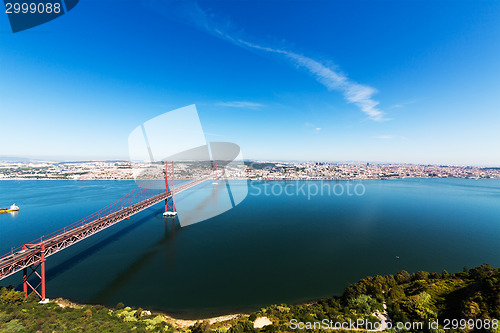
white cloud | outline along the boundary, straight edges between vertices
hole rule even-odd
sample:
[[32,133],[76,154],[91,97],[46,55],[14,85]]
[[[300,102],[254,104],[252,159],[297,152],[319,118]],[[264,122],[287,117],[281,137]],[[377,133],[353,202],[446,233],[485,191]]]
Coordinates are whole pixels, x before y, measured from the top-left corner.
[[401,108],[406,106],[407,105],[413,104],[417,102],[418,100],[414,99],[416,100],[412,100],[405,102],[404,102],[397,104],[391,106],[391,108]]
[[306,128],[310,128],[315,130],[317,132],[321,131],[322,129],[321,127],[317,127],[313,124],[309,122],[307,122],[304,124]]
[[343,74],[338,71],[319,62],[311,58],[289,51],[265,47],[247,42],[240,39],[235,42],[254,49],[283,55],[293,62],[295,65],[306,68],[316,79],[320,83],[330,90],[334,90],[342,92],[344,97],[347,101],[356,105],[363,112],[368,115],[370,119],[377,121],[388,120],[384,118],[384,112],[380,110],[377,106],[379,102],[372,99],[372,96],[377,93],[377,90],[371,87],[359,84],[349,79]]
[[385,113],[378,107],[379,102],[373,99],[373,95],[377,94],[377,90],[369,86],[363,85],[351,80],[344,74],[331,66],[328,66],[318,61],[303,55],[297,53],[282,49],[267,47],[249,42],[243,39],[235,38],[230,34],[225,32],[231,28],[231,23],[227,22],[223,25],[215,23],[213,15],[209,15],[196,3],[192,2],[184,8],[184,14],[189,21],[201,29],[215,36],[238,46],[280,55],[286,58],[293,64],[299,67],[305,68],[315,79],[329,90],[333,90],[341,92],[347,101],[355,105],[372,120],[377,121],[383,121],[388,119],[384,117]]
[[229,107],[242,108],[246,108],[257,109],[263,107],[264,105],[259,103],[244,101],[230,101],[226,102],[220,102],[215,105],[220,106]]

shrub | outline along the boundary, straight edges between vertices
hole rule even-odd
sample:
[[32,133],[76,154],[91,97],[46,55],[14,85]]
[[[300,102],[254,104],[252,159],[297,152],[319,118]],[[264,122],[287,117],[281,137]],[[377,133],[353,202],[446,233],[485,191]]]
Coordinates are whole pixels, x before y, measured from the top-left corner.
[[84,312],[84,317],[89,318],[93,317],[92,316],[92,311],[90,309],[86,309]]
[[10,305],[17,305],[23,303],[24,299],[24,294],[25,293],[12,290],[8,290],[10,291],[3,292],[0,297],[0,302],[1,304]]
[[429,273],[422,271],[417,271],[412,275],[412,279],[413,281],[424,280],[428,280],[429,274]]
[[25,300],[27,301],[25,302],[32,303],[37,303],[41,300],[40,299],[36,293],[33,293],[29,294]]
[[7,324],[2,332],[21,332],[26,330],[26,329],[18,319],[14,319]]
[[191,332],[194,333],[204,333],[209,331],[210,325],[208,321],[206,320],[202,321],[202,322],[200,321],[196,322],[191,328]]
[[410,281],[410,275],[407,271],[403,270],[398,273],[397,273],[396,277],[396,281],[398,284],[402,284]]
[[230,328],[228,332],[231,333],[254,333],[255,331],[253,324],[249,321],[245,320],[246,321],[241,321],[237,323]]

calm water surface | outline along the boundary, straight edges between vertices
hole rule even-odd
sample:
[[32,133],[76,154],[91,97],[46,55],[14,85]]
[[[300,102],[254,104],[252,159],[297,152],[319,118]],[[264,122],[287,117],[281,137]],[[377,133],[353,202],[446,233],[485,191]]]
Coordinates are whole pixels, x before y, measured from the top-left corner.
[[[63,297],[82,302],[103,303],[112,306],[119,302],[134,306],[165,311],[181,317],[194,317],[252,310],[274,303],[292,303],[341,294],[346,285],[368,275],[396,273],[400,270],[458,271],[485,263],[500,267],[500,180],[426,179],[364,181],[365,195],[316,195],[308,199],[307,191],[297,190],[304,182],[287,183],[289,195],[266,195],[273,187],[276,194],[285,183],[250,182],[249,195],[241,204],[225,213],[209,220],[182,228],[164,220],[161,215],[163,207],[159,204],[49,258],[47,262],[47,293],[49,298]],[[22,210],[15,216],[0,213],[0,253],[4,253],[26,242],[69,224],[116,200],[136,185],[131,181],[0,181],[0,206],[8,207],[15,202]],[[0,285],[20,285],[22,274],[18,273],[0,282]],[[177,196],[177,201],[188,205],[197,193],[183,192]],[[196,189],[208,192],[213,184],[206,182]],[[242,181],[233,191],[243,190],[246,183]],[[316,185],[321,186],[321,182],[307,182]]]

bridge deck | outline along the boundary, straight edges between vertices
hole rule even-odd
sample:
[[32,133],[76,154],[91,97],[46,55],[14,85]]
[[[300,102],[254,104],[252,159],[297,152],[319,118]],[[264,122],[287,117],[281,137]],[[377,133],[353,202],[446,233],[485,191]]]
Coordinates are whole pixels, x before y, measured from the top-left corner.
[[[37,264],[41,261],[41,250],[43,245],[45,258],[58,252],[113,225],[172,196],[171,191],[161,193],[100,218],[96,218],[88,223],[78,226],[48,238],[35,244],[26,244],[22,250],[6,255],[0,258],[0,280],[5,278],[27,267]],[[177,187],[175,189],[176,194],[192,187],[212,178],[212,176],[207,176]]]

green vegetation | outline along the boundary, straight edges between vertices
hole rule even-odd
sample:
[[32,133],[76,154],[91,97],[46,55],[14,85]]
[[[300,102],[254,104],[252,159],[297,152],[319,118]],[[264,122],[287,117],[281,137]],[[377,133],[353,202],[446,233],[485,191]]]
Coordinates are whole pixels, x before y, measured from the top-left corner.
[[[146,332],[241,333],[248,332],[255,333],[290,332],[297,331],[332,332],[320,327],[308,329],[292,329],[290,323],[292,319],[305,323],[321,323],[324,319],[332,323],[354,321],[364,319],[372,323],[378,323],[379,319],[374,316],[375,311],[383,314],[385,305],[394,327],[396,323],[423,322],[423,328],[406,330],[393,327],[387,332],[500,332],[498,328],[455,329],[451,326],[444,330],[445,319],[484,320],[500,319],[500,270],[485,264],[479,267],[453,274],[446,272],[429,274],[421,271],[410,274],[404,270],[394,275],[368,277],[348,286],[342,296],[323,299],[310,304],[296,305],[272,305],[249,315],[243,315],[238,318],[212,324],[206,320],[197,322],[189,327],[177,326],[174,320],[161,314],[152,314],[139,308],[134,310],[120,302],[115,309],[109,309],[99,305],[75,305],[63,300],[57,300],[48,304],[38,304],[32,295],[25,301],[23,293],[6,288],[0,289],[0,332]],[[254,321],[266,316],[274,324],[254,329]],[[429,327],[428,323],[439,320],[440,327]]]
[[[500,332],[500,329],[459,329],[452,329],[451,325],[445,331],[442,325],[445,319],[485,320],[500,319],[500,270],[485,264],[482,266],[454,274],[446,272],[430,274],[421,270],[412,274],[402,271],[394,275],[367,277],[352,285],[348,286],[342,296],[323,299],[311,304],[301,305],[274,305],[263,309],[245,318],[241,318],[230,328],[229,333],[244,332],[291,332],[295,331],[332,332],[325,329],[291,329],[290,322],[293,318],[300,322],[320,323],[325,319],[340,323],[365,319],[371,322],[380,321],[372,315],[375,311],[384,312],[384,303],[387,308],[387,312],[392,321],[393,328],[386,331],[396,332]],[[259,317],[268,317],[274,324],[255,330],[248,323]],[[398,323],[423,323],[423,328],[406,330],[395,328]],[[439,321],[439,329],[429,328],[429,322]],[[342,332],[341,329],[333,332]]]
[[167,332],[170,328],[164,317],[158,314],[153,315],[139,309],[134,310],[129,307],[118,309],[109,309],[100,305],[76,305],[64,300],[59,300],[45,304],[38,304],[38,300],[33,293],[25,301],[23,292],[15,291],[10,288],[0,288],[0,332],[128,332]]

